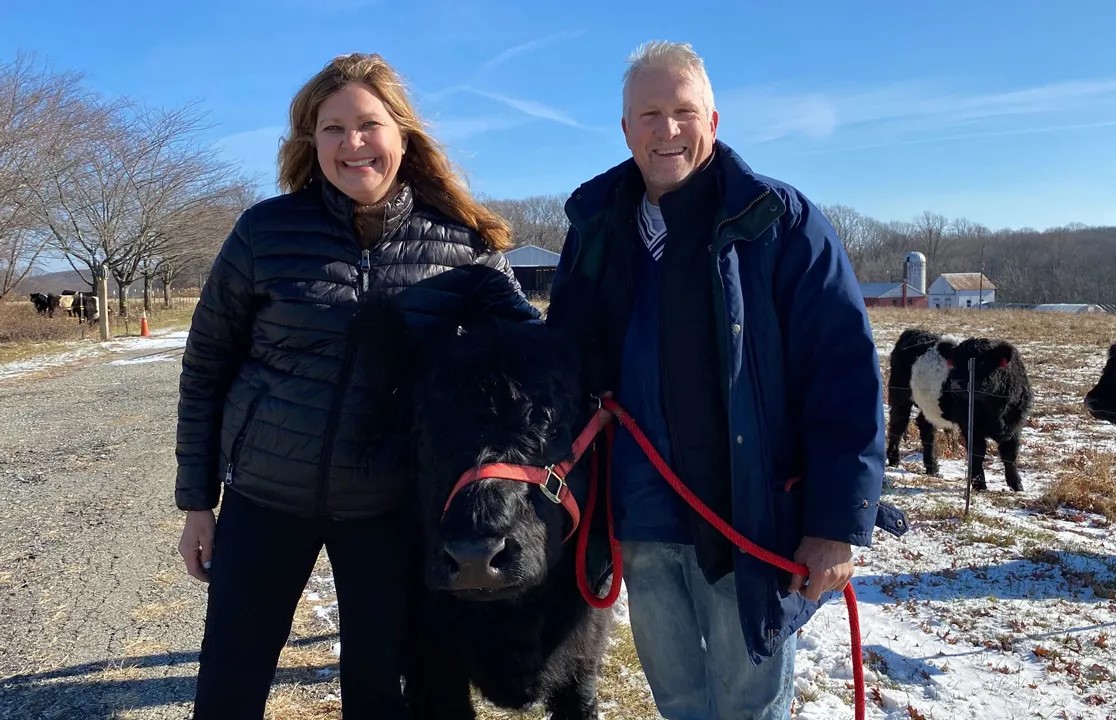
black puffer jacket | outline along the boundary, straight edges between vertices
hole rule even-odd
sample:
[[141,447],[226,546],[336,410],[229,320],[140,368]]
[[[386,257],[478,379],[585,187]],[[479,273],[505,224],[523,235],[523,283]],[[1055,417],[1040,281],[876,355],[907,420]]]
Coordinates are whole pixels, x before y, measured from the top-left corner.
[[407,218],[383,241],[363,252],[353,228],[351,200],[327,182],[315,181],[304,190],[263,201],[243,213],[221,249],[195,311],[183,359],[178,410],[176,504],[182,510],[212,509],[217,506],[222,483],[267,507],[307,517],[354,518],[374,516],[406,501],[409,481],[398,468],[404,432],[373,381],[378,338],[357,320],[359,309],[388,296],[402,313],[410,335],[420,337],[492,315],[524,320],[537,319],[540,314],[526,301],[504,255],[489,251],[478,233],[407,197],[399,211]]

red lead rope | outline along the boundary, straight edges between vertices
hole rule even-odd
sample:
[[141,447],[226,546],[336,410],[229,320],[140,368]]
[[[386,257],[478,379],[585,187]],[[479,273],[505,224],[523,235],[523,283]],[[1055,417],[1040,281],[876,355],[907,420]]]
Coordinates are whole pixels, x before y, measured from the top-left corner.
[[[785,559],[756,545],[738,533],[691,492],[665,462],[633,419],[620,405],[610,398],[604,398],[601,405],[613,414],[633,437],[652,463],[669,484],[694,510],[741,550],[785,571],[805,577],[810,574],[807,566]],[[598,476],[598,458],[594,447],[590,476],[590,490],[577,539],[576,569],[578,586],[586,602],[596,608],[607,608],[613,605],[619,594],[622,577],[622,566],[619,540],[615,538],[610,494],[610,474],[606,468],[606,481],[605,496],[609,544],[613,568],[612,584],[605,598],[598,598],[589,586],[586,565],[587,542],[596,500]],[[865,697],[860,629],[855,592],[850,581],[843,590],[849,617],[855,700],[855,719],[865,719]],[[611,449],[614,432],[612,423],[605,426],[607,449]]]

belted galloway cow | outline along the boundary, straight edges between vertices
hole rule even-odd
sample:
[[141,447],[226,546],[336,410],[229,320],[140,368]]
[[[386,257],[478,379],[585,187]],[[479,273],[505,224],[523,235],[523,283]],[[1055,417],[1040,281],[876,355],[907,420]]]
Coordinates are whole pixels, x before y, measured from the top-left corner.
[[1015,491],[1023,490],[1022,481],[1016,465],[1022,428],[1033,401],[1033,395],[1023,361],[1017,349],[1009,342],[984,338],[971,338],[960,341],[917,328],[903,331],[891,354],[888,387],[890,411],[886,462],[892,466],[898,465],[900,441],[909,423],[912,406],[918,406],[916,421],[922,443],[924,468],[928,475],[937,475],[939,470],[934,447],[936,429],[959,431],[963,441],[968,435],[969,359],[975,359],[975,398],[972,451],[974,456],[973,489],[985,490],[984,462],[989,438],[997,443],[1008,487]]

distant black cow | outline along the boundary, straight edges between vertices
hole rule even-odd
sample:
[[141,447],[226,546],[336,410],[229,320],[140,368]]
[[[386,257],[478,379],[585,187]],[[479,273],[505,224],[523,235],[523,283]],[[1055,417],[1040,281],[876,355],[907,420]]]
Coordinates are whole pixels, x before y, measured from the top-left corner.
[[34,305],[38,314],[43,315],[52,315],[51,308],[50,297],[46,294],[36,292],[29,295],[30,300]]
[[1116,423],[1116,343],[1108,349],[1108,360],[1096,385],[1085,396],[1084,403],[1087,409],[1095,418]]
[[888,465],[895,466],[899,461],[899,444],[909,422],[912,405],[920,409],[916,421],[922,442],[926,474],[937,475],[938,467],[934,454],[935,429],[958,429],[964,442],[968,433],[968,360],[976,358],[975,376],[976,382],[973,436],[974,473],[973,488],[986,490],[983,462],[989,438],[997,443],[1008,486],[1015,491],[1022,490],[1022,482],[1016,466],[1022,425],[1034,399],[1021,356],[1010,342],[973,337],[960,342],[920,329],[908,329],[902,333],[890,356],[889,391],[890,416],[887,452]]
[[[610,625],[611,611],[593,609],[582,599],[575,581],[575,539],[563,542],[573,523],[565,508],[549,499],[538,486],[503,479],[485,480],[466,486],[442,513],[451,490],[462,473],[481,464],[497,462],[543,467],[564,460],[589,413],[578,387],[578,363],[570,347],[543,325],[496,322],[438,342],[420,371],[414,403],[415,457],[425,544],[424,572],[427,596],[420,618],[413,665],[404,686],[415,718],[474,718],[470,684],[498,707],[521,710],[541,702],[556,719],[581,720],[597,717],[597,674]],[[584,507],[586,479],[582,462],[566,481]]]

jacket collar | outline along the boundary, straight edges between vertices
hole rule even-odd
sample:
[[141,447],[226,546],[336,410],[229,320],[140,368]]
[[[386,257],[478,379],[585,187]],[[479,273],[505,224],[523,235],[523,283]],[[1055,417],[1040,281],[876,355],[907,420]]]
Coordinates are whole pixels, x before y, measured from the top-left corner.
[[[744,160],[726,143],[716,140],[711,170],[716,170],[724,216],[730,218],[740,215],[757,199],[775,189],[754,173]],[[634,159],[630,158],[581,185],[570,197],[566,204],[567,215],[575,225],[586,221],[609,206],[624,182],[635,182],[643,186],[642,177]]]
[[[315,180],[321,184],[321,192],[324,203],[331,214],[348,226],[352,226],[353,218],[353,209],[355,201],[323,177]],[[386,226],[395,227],[402,223],[412,211],[414,203],[412,189],[408,183],[402,182],[394,197],[387,201],[384,220]]]

